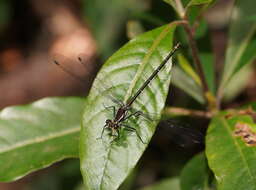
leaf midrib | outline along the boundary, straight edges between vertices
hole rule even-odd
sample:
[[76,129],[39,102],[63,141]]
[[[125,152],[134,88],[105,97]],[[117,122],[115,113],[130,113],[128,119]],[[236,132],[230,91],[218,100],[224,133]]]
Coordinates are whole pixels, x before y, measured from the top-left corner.
[[37,144],[48,141],[48,140],[52,140],[52,139],[61,137],[75,133],[80,131],[80,127],[74,127],[76,128],[67,129],[69,130],[64,130],[60,132],[51,133],[45,136],[41,136],[27,140],[19,142],[5,148],[0,149],[0,154],[14,150],[18,148],[19,148],[31,145],[37,143]]
[[[155,49],[157,49],[158,45],[165,36],[169,31],[170,30],[171,30],[173,25],[171,24],[169,24],[160,34],[157,38],[158,39],[154,40],[152,45],[149,49],[149,50],[145,55],[134,78],[131,83],[124,99],[124,102],[126,102],[131,95],[132,91],[135,86],[135,85],[139,78],[145,66]],[[100,189],[102,189],[103,181],[105,175],[108,162],[112,150],[111,145],[108,151],[105,163],[103,168],[103,174],[100,181]]]
[[[236,138],[231,138],[232,140],[233,141],[236,148],[237,149],[242,160],[247,169],[247,171],[249,175],[252,180],[250,181],[256,181],[256,176],[253,175],[247,162],[245,157],[244,157],[243,153],[236,140],[234,139]],[[230,136],[231,137],[232,135],[232,133],[228,124],[224,118],[222,117],[221,119],[226,129]]]

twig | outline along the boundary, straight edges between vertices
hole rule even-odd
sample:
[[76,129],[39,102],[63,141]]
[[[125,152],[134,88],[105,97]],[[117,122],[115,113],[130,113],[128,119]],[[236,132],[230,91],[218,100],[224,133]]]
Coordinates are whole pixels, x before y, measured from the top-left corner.
[[194,38],[193,28],[194,27],[190,26],[185,10],[181,1],[182,0],[175,0],[176,5],[178,13],[183,22],[183,24],[186,34],[187,32],[188,42],[192,53],[192,57],[195,67],[200,78],[202,83],[202,92],[208,105],[208,110],[213,111],[211,112],[216,112],[218,109],[215,96],[213,96],[209,89],[206,79],[203,69],[202,64],[199,57],[199,54],[196,42]]
[[185,116],[201,117],[206,118],[210,118],[214,115],[211,112],[196,110],[182,108],[176,107],[168,107],[164,109],[163,114],[165,115],[174,116],[172,115]]
[[202,65],[202,64],[199,58],[198,47],[197,49],[196,41],[194,39],[193,30],[190,26],[186,17],[184,17],[184,21],[185,20],[187,24],[184,24],[184,28],[187,34],[188,38],[188,42],[191,49],[193,61],[194,63],[200,78],[201,78],[204,94],[206,94],[209,90],[203,70]]

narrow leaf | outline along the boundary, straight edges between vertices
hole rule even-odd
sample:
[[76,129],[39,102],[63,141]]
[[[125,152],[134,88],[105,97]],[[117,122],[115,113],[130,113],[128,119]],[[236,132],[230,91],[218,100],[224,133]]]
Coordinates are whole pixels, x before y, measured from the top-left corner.
[[[123,130],[121,132],[121,137],[113,141],[114,137],[110,136],[108,129],[104,132],[103,139],[98,139],[101,135],[106,119],[113,119],[113,111],[104,107],[116,105],[116,111],[119,107],[106,98],[109,91],[124,102],[137,90],[153,71],[165,58],[172,48],[173,34],[176,26],[172,24],[164,26],[143,34],[132,40],[115,53],[105,64],[99,73],[94,83],[88,98],[83,120],[80,145],[81,165],[81,169],[84,181],[87,189],[113,190],[118,188],[123,181],[135,166],[146,147],[135,133],[129,133]],[[148,144],[155,130],[156,125],[165,102],[168,90],[170,79],[171,62],[169,62],[138,98],[132,106],[132,107],[145,113],[155,113],[157,117],[154,122],[144,119],[132,118],[128,120],[128,124],[136,129],[143,140]],[[104,82],[113,86],[101,92],[93,89],[100,83],[98,79],[104,78]]]
[[252,62],[256,57],[255,48],[256,50],[256,39],[252,40],[254,41],[251,41],[244,52],[243,56],[242,54],[240,61],[239,59],[239,62],[236,67],[232,76],[233,76],[242,69],[244,69],[242,68],[248,64],[252,63]]
[[10,181],[18,179],[27,174],[39,169],[44,168],[52,164],[65,158],[78,157],[78,144],[80,127],[80,123],[84,99],[76,97],[70,97],[68,98],[47,98],[40,100],[28,105],[16,106],[5,108],[0,113],[0,181]]
[[201,87],[202,84],[201,83],[200,77],[198,75],[191,66],[188,62],[188,61],[182,54],[178,54],[178,60],[179,64],[184,71],[197,83],[197,85]]
[[206,77],[206,81],[212,94],[214,94],[216,93],[215,84],[215,71],[214,62],[214,58],[213,54],[208,51],[209,52],[201,52],[199,56],[202,63],[204,73]]
[[244,189],[251,190],[256,189],[256,167],[255,163],[256,155],[256,149],[255,145],[249,145],[248,139],[251,135],[247,136],[247,134],[254,134],[256,130],[256,126],[251,117],[246,115],[242,116],[238,116],[227,114],[226,116],[222,113],[213,118],[211,122],[207,132],[206,143],[206,153],[209,165],[214,174],[218,184],[218,190],[246,190]]
[[243,92],[243,91],[246,87],[253,73],[253,65],[247,64],[238,72],[234,74],[234,75],[226,86],[224,95],[223,100],[227,102],[230,101],[236,97],[239,93]]
[[173,76],[172,77],[172,83],[177,87],[181,89],[196,100],[197,101],[202,104],[206,103],[205,102],[205,100],[202,94],[202,88],[188,75],[180,68],[178,66],[174,66],[174,67],[172,71]]

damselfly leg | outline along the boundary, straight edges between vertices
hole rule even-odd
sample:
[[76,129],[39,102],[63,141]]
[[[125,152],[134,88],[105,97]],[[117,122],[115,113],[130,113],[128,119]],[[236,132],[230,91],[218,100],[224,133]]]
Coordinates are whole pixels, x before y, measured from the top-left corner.
[[[131,107],[135,101],[149,84],[158,74],[163,67],[167,64],[169,60],[174,54],[179,47],[181,45],[178,43],[173,49],[165,58],[162,62],[153,72],[148,78],[134,94],[134,95],[129,98],[126,102],[120,102],[115,96],[110,98],[115,100],[113,102],[117,104],[118,108],[114,106],[103,106],[107,109],[112,109],[113,115],[113,119],[106,119],[105,124],[103,127],[100,138],[101,139],[103,138],[104,132],[108,128],[111,132],[110,136],[114,136],[116,140],[120,138],[120,133],[121,129],[127,130],[128,131],[135,132],[142,143],[144,143],[144,142],[139,134],[137,129],[126,124],[125,122],[131,118],[131,117],[135,117],[138,118],[141,116],[147,119],[148,119],[142,111],[133,111],[132,107]],[[53,62],[57,65],[61,67],[64,71],[68,73],[75,78],[81,81],[81,77],[77,77],[73,72],[68,70],[64,67],[60,63],[57,59]],[[81,65],[85,65],[85,64],[87,60],[82,59],[82,57],[78,57],[78,61]],[[99,92],[102,93],[101,89]],[[112,88],[108,88],[106,89],[110,89]],[[108,90],[104,91],[105,92]]]
[[101,137],[101,139],[105,129],[105,128],[109,128],[111,131],[111,135],[116,130],[118,134],[118,139],[120,135],[120,128],[123,126],[125,130],[133,131],[136,132],[137,136],[138,136],[142,143],[144,143],[142,139],[135,128],[129,126],[124,123],[126,121],[133,116],[138,117],[143,114],[142,113],[141,111],[137,111],[129,114],[127,113],[131,112],[131,107],[132,105],[138,97],[144,90],[149,84],[158,74],[160,71],[165,65],[173,55],[179,47],[180,45],[178,42],[174,48],[167,56],[163,61],[153,72],[149,77],[136,92],[133,96],[129,98],[127,102],[118,108],[112,120],[108,119],[105,122],[105,123]]

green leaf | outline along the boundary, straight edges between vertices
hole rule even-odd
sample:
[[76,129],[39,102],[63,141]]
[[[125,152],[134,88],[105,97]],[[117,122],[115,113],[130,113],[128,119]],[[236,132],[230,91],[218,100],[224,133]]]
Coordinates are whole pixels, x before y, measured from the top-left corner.
[[234,75],[227,85],[225,89],[225,91],[223,99],[226,102],[230,101],[233,99],[240,93],[245,89],[253,73],[253,65],[247,64],[241,70],[235,74]]
[[180,185],[179,178],[174,177],[174,178],[165,179],[159,182],[149,186],[143,188],[140,190],[180,190]]
[[[113,55],[109,59],[104,65],[98,75],[89,94],[83,119],[82,130],[80,140],[81,169],[85,185],[87,189],[100,189],[102,190],[117,189],[123,181],[135,166],[141,156],[147,145],[142,143],[136,134],[122,131],[119,139],[111,143],[114,137],[110,136],[107,129],[102,139],[98,139],[101,135],[106,119],[113,119],[113,111],[104,108],[110,106],[114,104],[107,98],[109,91],[122,101],[125,102],[135,93],[145,80],[164,59],[172,48],[173,35],[176,25],[170,24],[145,33],[130,41]],[[143,140],[148,144],[155,130],[157,122],[160,118],[160,113],[164,106],[170,81],[170,74],[171,64],[169,63],[161,70],[159,74],[150,84],[134,103],[132,107],[145,113],[155,113],[156,117],[155,122],[151,122],[145,119],[139,119],[133,118],[129,119],[128,124],[136,129]],[[103,82],[97,79],[103,79],[107,86],[113,86],[101,92],[95,89]]]
[[66,158],[74,157],[78,157],[78,144],[81,118],[84,101],[84,98],[72,97],[67,98],[47,98],[40,100],[28,105],[16,106],[5,108],[0,113],[0,181],[10,181],[18,179],[27,174],[39,169],[44,168],[56,162]]
[[[203,96],[202,93],[201,81],[198,75],[193,69],[191,60],[187,59],[184,55],[179,54],[178,59],[180,68],[176,66],[174,66],[173,73],[174,71],[174,76],[172,79],[172,83],[186,92],[200,103],[203,104],[205,101]],[[212,53],[209,35],[205,35],[208,34],[208,27],[205,21],[202,20],[200,23],[199,28],[203,27],[205,31],[203,31],[204,35],[203,39],[198,40],[204,42],[199,44],[200,46],[199,51],[200,49],[200,54],[199,54],[203,69],[204,73],[206,77],[206,81],[212,94],[215,94],[216,89],[215,88],[215,78],[214,61],[214,57]],[[177,28],[177,32],[181,32],[179,34],[182,39],[183,44],[186,44],[184,34],[182,30],[178,30],[182,28]],[[199,34],[200,32],[197,35],[198,38],[202,38],[201,34]]]
[[186,14],[190,22],[190,24],[194,24],[195,22],[196,21],[201,19],[200,17],[202,16],[203,12],[205,12],[208,8],[211,5],[216,1],[214,0],[192,0],[185,6],[186,12]]
[[197,101],[202,104],[206,103],[205,102],[205,100],[202,94],[202,88],[188,75],[180,68],[178,66],[174,66],[174,67],[172,71],[172,83],[177,87],[181,89],[196,100]]
[[209,87],[210,90],[214,95],[216,91],[215,86],[215,78],[214,61],[214,57],[212,53],[206,52],[201,52],[199,56],[202,63],[203,70],[206,77],[206,81]]
[[181,188],[182,190],[201,189],[201,190],[206,189],[208,180],[208,171],[206,159],[204,153],[201,153],[195,156],[187,163],[182,171],[181,176]]
[[[167,0],[162,0],[172,6],[179,16],[182,17],[185,15],[186,15],[191,24],[209,7],[209,5],[215,2],[215,0],[183,0],[179,1]],[[180,4],[178,3],[176,2],[180,2]]]
[[255,162],[256,158],[256,146],[247,146],[244,140],[240,137],[235,135],[235,129],[240,123],[244,123],[251,128],[256,128],[255,124],[250,116],[235,116],[231,117],[222,113],[213,118],[208,129],[206,139],[206,153],[208,161],[209,166],[214,173],[216,179],[218,184],[218,190],[251,190],[256,189],[256,166]]
[[178,60],[179,64],[184,71],[195,81],[197,85],[201,87],[201,82],[200,78],[196,72],[195,72],[193,68],[189,63],[187,59],[181,54],[178,54]]
[[244,52],[239,61],[239,62],[236,67],[232,76],[233,76],[242,69],[248,64],[252,63],[252,62],[256,57],[255,48],[256,50],[256,39],[254,39],[254,40],[250,42]]
[[[255,8],[256,4],[256,1],[244,0],[236,0],[233,9],[231,19],[231,23],[227,48],[224,71],[222,75],[221,83],[220,88],[220,93],[223,94],[226,89],[226,87],[231,79],[234,73],[237,72],[236,68],[241,68],[241,64],[248,64],[240,61],[252,37],[255,32],[256,26],[256,22],[251,18],[256,16]],[[251,51],[251,56],[254,56],[255,52]]]

